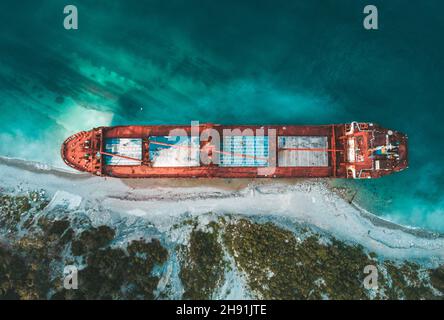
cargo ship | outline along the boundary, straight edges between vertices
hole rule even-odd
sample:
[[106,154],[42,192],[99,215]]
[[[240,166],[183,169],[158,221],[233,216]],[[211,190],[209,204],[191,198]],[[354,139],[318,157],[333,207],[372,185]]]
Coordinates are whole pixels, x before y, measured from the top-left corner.
[[345,124],[323,125],[310,125],[230,126],[211,124],[198,124],[176,126],[168,125],[143,125],[100,127],[74,134],[64,141],[61,148],[61,157],[67,165],[77,170],[100,176],[122,178],[249,178],[264,177],[275,178],[308,177],[319,178],[324,177],[358,179],[377,178],[406,169],[408,164],[407,136],[401,132],[385,129],[375,123],[353,122]]

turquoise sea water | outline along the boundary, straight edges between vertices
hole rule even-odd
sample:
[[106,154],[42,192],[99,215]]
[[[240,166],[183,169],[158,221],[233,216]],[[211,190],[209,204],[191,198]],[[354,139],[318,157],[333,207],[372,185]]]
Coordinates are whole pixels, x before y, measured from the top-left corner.
[[0,154],[62,166],[58,151],[63,139],[74,132],[100,125],[131,124],[186,124],[193,120],[226,124],[323,124],[348,122],[353,120],[373,122],[408,133],[410,143],[410,167],[407,171],[375,181],[352,182],[361,189],[357,196],[365,206],[381,216],[412,226],[444,231],[444,159],[442,119],[444,115],[444,64],[443,19],[444,5],[443,1],[426,1],[409,4],[405,1],[372,1],[379,9],[379,31],[367,31],[362,27],[363,9],[368,1],[351,0],[223,1],[70,1],[79,9],[79,30],[66,31],[63,27],[63,1],[23,1],[1,0],[0,6]]

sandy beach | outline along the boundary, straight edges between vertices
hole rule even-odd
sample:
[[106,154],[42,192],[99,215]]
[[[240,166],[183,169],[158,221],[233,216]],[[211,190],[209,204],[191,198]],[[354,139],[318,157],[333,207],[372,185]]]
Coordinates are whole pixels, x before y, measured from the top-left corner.
[[429,265],[436,265],[444,261],[444,238],[438,234],[397,225],[382,219],[350,203],[331,190],[325,180],[214,180],[202,179],[172,180],[166,179],[124,180],[96,177],[64,171],[34,163],[2,158],[0,162],[0,187],[4,193],[17,193],[39,189],[45,190],[51,200],[50,207],[64,202],[72,210],[93,210],[99,208],[122,214],[142,217],[152,223],[161,230],[166,230],[183,215],[201,215],[210,212],[221,214],[256,215],[285,217],[299,223],[312,225],[342,240],[360,244],[366,248],[388,259],[411,259]]

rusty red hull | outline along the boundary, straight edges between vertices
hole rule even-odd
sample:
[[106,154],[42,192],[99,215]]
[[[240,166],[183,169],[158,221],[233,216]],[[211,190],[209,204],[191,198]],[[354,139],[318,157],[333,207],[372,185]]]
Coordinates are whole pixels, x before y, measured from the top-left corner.
[[264,177],[283,178],[296,177],[377,178],[407,168],[407,136],[399,132],[385,129],[375,124],[355,122],[348,124],[309,126],[228,126],[209,124],[186,126],[127,126],[101,127],[77,133],[64,141],[61,150],[62,157],[66,164],[75,169],[96,175],[123,178],[189,178],[193,177],[238,178],[249,178]]

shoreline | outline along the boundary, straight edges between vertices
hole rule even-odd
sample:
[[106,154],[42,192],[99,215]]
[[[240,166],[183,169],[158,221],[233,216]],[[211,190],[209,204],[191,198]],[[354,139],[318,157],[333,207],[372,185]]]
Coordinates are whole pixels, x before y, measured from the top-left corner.
[[354,201],[349,203],[356,208],[360,212],[362,217],[369,220],[376,226],[380,226],[385,228],[392,229],[397,230],[395,229],[402,230],[403,232],[410,233],[418,237],[429,239],[444,238],[444,234],[436,231],[428,230],[417,227],[407,226],[402,225],[385,219],[370,212],[363,208],[357,203]]
[[40,168],[39,164],[18,160],[0,158],[0,173],[3,179],[1,187],[5,190],[27,190],[44,189],[52,199],[58,193],[58,197],[75,197],[78,208],[87,210],[100,208],[122,214],[142,217],[164,230],[186,214],[196,216],[211,212],[222,214],[260,215],[269,217],[278,216],[290,218],[296,222],[306,223],[326,231],[338,239],[357,243],[386,257],[397,259],[410,259],[444,261],[444,235],[432,231],[400,225],[377,216],[342,197],[323,179],[287,179],[283,180],[269,179],[245,179],[238,181],[219,179],[151,179],[123,181],[119,179],[94,177],[87,174],[72,173],[47,166]]
[[93,178],[115,180],[119,181],[132,189],[165,188],[180,188],[209,187],[229,191],[240,191],[247,188],[252,185],[256,186],[277,184],[288,185],[313,181],[320,181],[332,192],[336,194],[353,206],[361,213],[362,217],[370,221],[377,226],[380,226],[391,229],[399,229],[405,232],[411,233],[419,237],[430,238],[444,237],[444,233],[412,226],[402,225],[392,221],[383,218],[370,212],[364,208],[355,201],[349,201],[344,193],[338,192],[338,188],[333,186],[329,183],[329,179],[319,179],[285,178],[281,179],[263,178],[258,179],[250,178],[231,179],[215,178],[163,178],[141,179],[131,179],[103,178],[92,176],[86,173],[80,173],[74,170],[64,169],[43,164],[14,158],[8,158],[0,156],[0,165],[4,165],[18,168],[36,173],[45,173],[72,180],[86,180]]

